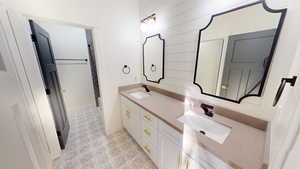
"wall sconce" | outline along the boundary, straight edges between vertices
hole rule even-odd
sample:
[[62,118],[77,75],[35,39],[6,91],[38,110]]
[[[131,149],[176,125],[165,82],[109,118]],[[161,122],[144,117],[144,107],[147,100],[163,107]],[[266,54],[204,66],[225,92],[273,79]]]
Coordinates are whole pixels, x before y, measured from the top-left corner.
[[155,13],[141,20],[141,28],[142,32],[147,33],[151,33],[155,31],[156,31],[156,15]]

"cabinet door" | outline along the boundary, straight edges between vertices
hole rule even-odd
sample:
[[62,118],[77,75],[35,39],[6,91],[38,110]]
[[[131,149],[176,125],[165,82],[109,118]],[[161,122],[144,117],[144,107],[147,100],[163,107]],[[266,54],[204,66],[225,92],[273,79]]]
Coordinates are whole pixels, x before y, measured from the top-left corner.
[[130,110],[131,115],[132,113],[132,117],[130,123],[131,121],[132,131],[132,135],[134,139],[135,139],[137,143],[141,145],[142,138],[141,137],[141,122],[140,117],[142,112],[142,108],[137,105],[133,103],[131,103]]
[[190,167],[187,169],[199,169],[194,167],[192,166],[199,164],[197,165],[201,166],[206,169],[231,169],[233,168],[221,159],[216,156],[212,153],[210,152],[199,144],[198,144],[195,143],[189,146],[193,147],[193,152],[188,154],[189,158],[190,156],[189,165]]
[[160,169],[180,169],[181,163],[181,147],[179,142],[174,138],[167,134],[162,132],[163,133],[160,133],[159,141],[160,159]]
[[123,103],[121,103],[121,110],[122,108],[121,112],[122,110],[121,116],[122,114],[122,120],[124,128],[129,132],[130,128],[129,130],[130,127],[129,126],[130,122],[129,124],[130,116],[130,112],[128,110],[127,106]]
[[186,155],[184,153],[182,160],[182,164],[180,169],[212,169],[212,168],[208,166],[209,167],[205,167],[199,163],[195,161]]

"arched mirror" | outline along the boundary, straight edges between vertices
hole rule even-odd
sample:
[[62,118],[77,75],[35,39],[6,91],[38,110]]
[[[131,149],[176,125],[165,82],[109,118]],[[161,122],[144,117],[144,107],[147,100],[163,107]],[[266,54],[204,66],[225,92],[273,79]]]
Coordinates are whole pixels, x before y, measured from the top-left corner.
[[219,14],[213,15],[208,25],[199,31],[199,36],[196,63],[194,75],[194,84],[198,86],[203,94],[223,99],[234,102],[239,103],[245,98],[249,96],[261,96],[270,65],[276,46],[277,42],[287,9],[275,10],[269,8],[264,1],[259,1],[251,4],[230,10]]
[[161,34],[157,34],[146,38],[146,39],[143,45],[143,73],[147,81],[158,83],[164,78],[164,60],[165,40],[161,38]]

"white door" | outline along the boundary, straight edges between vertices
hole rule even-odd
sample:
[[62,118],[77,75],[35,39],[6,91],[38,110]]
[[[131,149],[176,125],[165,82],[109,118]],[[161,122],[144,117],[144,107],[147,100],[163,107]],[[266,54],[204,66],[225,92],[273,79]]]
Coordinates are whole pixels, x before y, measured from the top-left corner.
[[271,133],[271,161],[273,162],[272,169],[278,169],[282,167],[282,163],[286,158],[287,152],[289,151],[290,147],[287,145],[289,141],[293,142],[294,136],[296,132],[292,130],[297,130],[300,126],[300,111],[298,110],[300,106],[300,69],[299,65],[300,61],[300,43],[299,43],[297,52],[293,61],[293,64],[291,68],[287,77],[298,76],[297,80],[294,87],[287,84],[281,97],[276,107],[277,112],[275,118],[272,122]]
[[299,133],[295,141],[295,143],[292,148],[288,156],[287,155],[287,160],[285,162],[283,166],[283,169],[297,169],[299,168],[299,164],[300,148],[300,133]]
[[40,126],[41,139],[45,140],[45,145],[51,154],[52,159],[59,157],[60,153],[60,149],[53,117],[52,112],[45,90],[38,61],[33,47],[33,43],[31,39],[31,32],[29,22],[23,15],[19,13],[9,9],[6,15],[5,12],[1,13],[1,21],[3,24],[3,28],[7,36],[9,48],[11,49],[12,56],[16,70],[20,79],[26,98],[29,108],[36,126]]
[[41,138],[39,126],[33,122],[32,112],[30,112],[28,106],[22,86],[18,76],[17,75],[12,59],[12,54],[9,47],[5,32],[3,31],[4,24],[7,20],[6,11],[1,8],[0,11],[0,80],[0,136],[0,168],[11,169],[49,169],[51,166],[51,159],[47,150],[47,148]]
[[203,88],[205,93],[216,95],[218,90],[218,82],[220,66],[222,55],[223,46],[224,40],[222,39],[215,39],[217,40],[202,41],[200,44],[199,57],[197,73],[197,83],[199,83]]
[[181,166],[181,148],[180,143],[177,142],[178,140],[163,132],[160,132],[159,141],[159,153],[160,169],[179,169]]

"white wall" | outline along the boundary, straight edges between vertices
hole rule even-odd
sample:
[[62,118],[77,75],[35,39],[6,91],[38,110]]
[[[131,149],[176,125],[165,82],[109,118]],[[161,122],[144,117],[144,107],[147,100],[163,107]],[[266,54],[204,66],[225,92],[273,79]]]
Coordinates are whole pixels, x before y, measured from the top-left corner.
[[[84,0],[86,1],[78,0],[29,0],[25,1],[13,0],[0,0],[3,4],[29,15],[41,18],[47,18],[52,20],[89,26],[93,28],[93,35],[95,39],[95,45],[98,65],[97,66],[100,79],[103,104],[104,117],[106,132],[109,134],[121,129],[121,124],[119,98],[117,89],[119,85],[138,82],[140,77],[140,49],[139,28],[140,24],[139,19],[138,0],[108,0]],[[121,73],[121,69],[124,64],[128,64],[132,69],[132,73],[129,75],[124,75]]]
[[[255,2],[254,0],[237,0],[223,1],[221,2],[217,0],[202,0],[204,1],[194,0],[184,1],[176,0],[164,2],[158,0],[156,1],[141,1],[140,18],[142,18],[156,12],[157,18],[157,31],[153,33],[160,32],[166,41],[165,78],[159,85],[153,84],[159,87],[183,94],[189,95],[206,101],[211,104],[221,105],[227,108],[260,118],[267,120],[271,120],[274,114],[271,104],[275,94],[274,91],[279,86],[280,78],[286,71],[285,66],[291,64],[283,57],[291,57],[284,54],[284,52],[294,52],[294,47],[287,48],[286,40],[288,40],[287,33],[287,27],[283,28],[277,49],[275,54],[267,83],[262,97],[251,97],[244,99],[241,104],[232,103],[200,94],[200,89],[193,84],[193,78],[199,30],[208,24],[211,15],[231,9],[248,3]],[[287,7],[287,0],[266,0],[269,7],[276,9]],[[272,68],[275,64],[276,70]],[[144,37],[150,34],[143,34]]]
[[59,79],[61,86],[63,92],[62,92],[67,111],[70,113],[82,110],[91,107],[95,107],[95,99],[93,87],[92,78],[89,60],[89,55],[88,46],[86,38],[85,29],[78,27],[42,22],[37,23],[49,33],[55,59],[88,59],[88,62],[85,64],[75,64],[78,63],[86,63],[83,61],[56,61],[58,71]]

